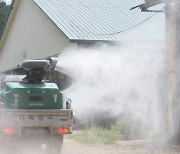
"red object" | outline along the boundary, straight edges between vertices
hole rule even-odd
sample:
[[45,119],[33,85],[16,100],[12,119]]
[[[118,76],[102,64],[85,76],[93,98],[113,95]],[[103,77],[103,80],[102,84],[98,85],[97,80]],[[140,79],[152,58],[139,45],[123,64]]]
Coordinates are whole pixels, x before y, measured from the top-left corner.
[[4,128],[3,131],[4,134],[15,134],[15,128]]
[[60,134],[64,134],[69,133],[69,129],[67,128],[56,128],[55,131],[55,133]]

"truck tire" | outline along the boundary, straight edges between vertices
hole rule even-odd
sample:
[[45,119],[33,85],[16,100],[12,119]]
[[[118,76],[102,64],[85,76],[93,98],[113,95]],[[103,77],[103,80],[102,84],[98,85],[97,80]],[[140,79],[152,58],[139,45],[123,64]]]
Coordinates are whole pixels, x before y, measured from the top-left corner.
[[17,154],[18,146],[19,136],[0,136],[0,153],[5,154],[9,154],[14,153],[12,154]]
[[[26,139],[27,143],[24,144],[29,147],[31,146],[30,150],[32,147],[33,151],[34,152],[38,152],[38,154],[60,154],[61,152],[63,141],[63,135],[57,135],[59,136],[49,134],[46,134],[42,135],[37,135],[33,136],[35,135],[27,136]],[[24,149],[28,149],[30,148],[26,148]]]
[[57,135],[59,136],[48,134],[46,140],[47,141],[46,144],[46,148],[47,154],[60,154],[61,152],[62,147],[63,143],[63,135]]

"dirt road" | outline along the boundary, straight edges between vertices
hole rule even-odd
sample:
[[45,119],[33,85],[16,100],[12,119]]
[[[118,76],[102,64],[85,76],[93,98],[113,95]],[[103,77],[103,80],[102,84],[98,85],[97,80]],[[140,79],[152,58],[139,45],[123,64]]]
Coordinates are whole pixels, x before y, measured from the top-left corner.
[[[65,137],[63,146],[61,154],[180,154],[180,146],[167,145],[164,141],[157,140],[155,141],[146,140],[126,141],[119,141],[115,143],[110,145],[106,144],[83,144],[79,143],[68,137]],[[36,150],[36,146],[32,146],[37,143],[34,141],[30,144],[24,144],[24,146],[17,146],[17,145],[10,142],[8,146],[1,149],[0,150],[0,154],[44,154],[47,152],[46,151],[45,147],[41,149],[38,148],[38,145]]]
[[166,144],[162,141],[120,141],[112,145],[105,145],[101,144],[97,145],[87,145],[78,143],[71,139],[67,138],[65,138],[63,147],[62,152],[62,154],[180,154],[180,147],[176,146],[170,146]]

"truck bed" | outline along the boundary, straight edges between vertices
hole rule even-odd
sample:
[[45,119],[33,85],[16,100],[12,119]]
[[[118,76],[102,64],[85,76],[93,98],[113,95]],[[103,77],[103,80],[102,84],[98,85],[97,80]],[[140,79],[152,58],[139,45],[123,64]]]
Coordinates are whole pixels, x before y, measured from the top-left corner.
[[71,109],[1,109],[0,112],[0,127],[43,127],[65,127],[71,129],[72,125],[73,115],[73,113]]

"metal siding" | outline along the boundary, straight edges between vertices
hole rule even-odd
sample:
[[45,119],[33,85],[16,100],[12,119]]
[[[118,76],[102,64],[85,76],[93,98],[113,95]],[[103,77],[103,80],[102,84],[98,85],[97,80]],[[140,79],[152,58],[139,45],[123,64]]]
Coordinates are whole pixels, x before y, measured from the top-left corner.
[[34,59],[43,58],[59,53],[68,46],[72,45],[77,46],[77,44],[75,43],[70,43],[69,39],[60,31],[44,13],[32,0],[21,0],[17,13],[13,21],[9,32],[4,45],[0,53],[0,70],[4,70],[9,69],[21,64],[25,59]]
[[[47,15],[51,19],[70,39],[75,40],[112,40],[117,41],[139,39],[165,39],[165,17],[164,13],[141,13],[139,9],[131,10],[129,9],[133,7],[144,2],[144,0],[89,0],[43,0],[33,0]],[[160,8],[160,9],[164,7],[163,3],[162,5],[156,7]]]

